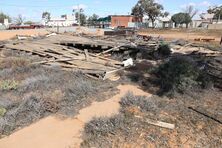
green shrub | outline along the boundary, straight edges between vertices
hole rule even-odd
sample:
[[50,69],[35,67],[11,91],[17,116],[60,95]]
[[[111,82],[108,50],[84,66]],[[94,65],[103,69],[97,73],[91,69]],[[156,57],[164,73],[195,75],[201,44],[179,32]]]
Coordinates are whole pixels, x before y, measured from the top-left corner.
[[3,80],[5,81],[1,81],[0,84],[0,89],[3,90],[13,90],[17,89],[18,85],[18,84],[19,83],[14,80]]
[[0,117],[4,116],[6,112],[6,109],[2,107],[0,107]]
[[188,90],[190,90],[199,86],[203,87],[207,84],[206,80],[210,81],[205,73],[199,69],[196,63],[191,59],[187,57],[174,57],[164,64],[159,67],[156,72],[156,74],[158,77],[158,81],[161,87],[161,93],[168,93],[173,96],[174,92],[176,92],[183,93]]
[[159,45],[158,51],[158,55],[162,57],[166,57],[170,56],[171,52],[172,52],[169,45],[163,42]]

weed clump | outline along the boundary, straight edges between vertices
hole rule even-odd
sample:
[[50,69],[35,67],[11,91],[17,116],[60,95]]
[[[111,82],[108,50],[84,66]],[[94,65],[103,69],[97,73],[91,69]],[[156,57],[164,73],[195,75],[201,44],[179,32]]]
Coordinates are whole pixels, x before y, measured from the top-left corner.
[[6,112],[6,109],[2,107],[0,107],[0,117],[4,116]]
[[134,93],[129,92],[121,99],[120,103],[123,108],[126,108],[132,106],[139,107],[142,111],[146,112],[147,111],[155,111],[157,107],[158,106],[156,106],[154,101],[144,96],[136,96],[132,94]]
[[19,84],[17,84],[19,83],[14,80],[3,80],[5,81],[1,81],[0,84],[0,89],[3,90],[7,90],[5,91],[10,90],[16,90],[17,89]]

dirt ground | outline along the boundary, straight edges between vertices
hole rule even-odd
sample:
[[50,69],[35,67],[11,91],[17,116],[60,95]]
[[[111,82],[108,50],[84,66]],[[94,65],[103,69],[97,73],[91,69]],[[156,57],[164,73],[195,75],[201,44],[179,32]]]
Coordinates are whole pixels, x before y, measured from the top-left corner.
[[[133,67],[118,72],[117,75],[120,79],[116,81],[102,80],[89,77],[80,72],[71,70],[65,71],[58,65],[44,66],[40,64],[32,64],[37,62],[46,60],[47,58],[25,52],[10,49],[0,48],[0,147],[9,148],[16,148],[19,146],[23,148],[37,147],[46,148],[51,147],[55,148],[98,147],[119,147],[123,148],[146,147],[217,147],[222,144],[221,138],[222,134],[221,119],[222,121],[221,89],[213,86],[205,89],[198,89],[200,81],[194,82],[186,77],[180,81],[182,82],[194,84],[194,89],[191,89],[188,94],[179,93],[173,97],[158,94],[158,90],[162,87],[158,84],[157,77],[152,73],[158,68],[175,56],[186,56],[191,57],[198,62],[196,71],[212,66],[212,73],[215,79],[221,80],[221,51],[217,50],[214,51],[204,47],[198,48],[191,46],[181,49],[181,46],[174,44],[175,53],[166,56],[158,56],[159,52],[148,52],[153,50],[148,47],[141,49],[137,55],[131,54],[131,56],[137,57]],[[148,124],[147,119],[169,123],[175,125],[175,129],[165,129],[161,127]],[[45,33],[44,30],[20,30],[11,32],[15,33]],[[106,40],[125,40],[125,37],[116,36],[118,37],[110,37]],[[190,109],[191,107],[209,115],[212,119]],[[120,62],[123,56],[129,56],[128,50],[120,55]],[[179,38],[184,33],[172,31],[172,35],[177,34]],[[217,32],[212,32],[208,35],[218,37],[220,36]],[[158,33],[167,34],[167,31],[160,31]],[[89,36],[89,41],[94,41]],[[207,82],[212,82],[205,79],[203,80]],[[201,35],[200,34],[196,32],[195,35]],[[81,41],[81,37],[76,38]],[[220,121],[215,121],[212,117]],[[116,54],[107,56],[111,57]],[[217,59],[213,56],[218,56]]]
[[0,40],[7,40],[12,38],[16,36],[17,35],[44,35],[48,33],[45,29],[32,29],[28,30],[0,30]]
[[[105,101],[101,102],[95,102],[89,106],[80,110],[78,115],[76,117],[68,118],[63,118],[58,116],[50,116],[39,121],[31,125],[16,132],[10,136],[1,140],[0,141],[0,147],[9,148],[16,148],[18,144],[24,148],[34,147],[39,148],[39,147],[44,148],[52,147],[55,148],[71,147],[76,148],[74,147],[79,147],[82,141],[81,136],[81,131],[83,131],[85,124],[92,120],[94,116],[95,117],[110,117],[114,115],[118,114],[120,107],[119,100],[129,91],[133,92],[136,95],[142,95],[149,96],[151,95],[139,89],[135,86],[131,85],[121,85],[117,87],[119,88],[120,93]],[[25,139],[31,134],[33,138],[30,140]],[[46,133],[43,136],[42,133]]]
[[160,30],[144,29],[139,31],[139,34],[144,35],[148,35],[152,36],[157,37],[159,36],[169,40],[180,39],[188,40],[190,41],[194,41],[194,39],[203,38],[211,39],[215,39],[216,40],[211,42],[219,44],[220,41],[222,36],[222,30],[184,30],[186,29],[179,30],[173,29],[175,30]]

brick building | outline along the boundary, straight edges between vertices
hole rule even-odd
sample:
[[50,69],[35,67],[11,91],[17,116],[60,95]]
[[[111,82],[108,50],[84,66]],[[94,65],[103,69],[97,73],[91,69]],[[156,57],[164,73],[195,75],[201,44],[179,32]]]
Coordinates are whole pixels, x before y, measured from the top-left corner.
[[111,18],[111,27],[128,27],[129,25],[129,23],[136,22],[142,22],[142,18],[139,18],[132,15],[112,15]]

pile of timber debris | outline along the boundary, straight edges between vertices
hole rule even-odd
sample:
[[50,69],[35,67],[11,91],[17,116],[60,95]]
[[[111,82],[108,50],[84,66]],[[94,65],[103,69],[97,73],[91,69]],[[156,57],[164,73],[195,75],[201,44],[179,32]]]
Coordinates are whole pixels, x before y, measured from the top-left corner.
[[[53,33],[55,34],[50,34],[45,37],[21,40],[15,40],[1,44],[0,48],[11,49],[20,51],[24,51],[33,54],[38,55],[45,58],[45,60],[33,64],[41,64],[45,66],[58,65],[65,70],[73,70],[80,71],[91,77],[105,79],[109,77],[109,75],[123,69],[126,64],[122,62],[125,60],[127,61],[130,59],[130,65],[132,65],[131,58],[136,59],[138,58],[143,59],[153,59],[155,51],[157,51],[160,46],[164,41],[162,38],[158,37],[134,35],[132,36],[104,36],[100,37],[86,36],[75,36],[68,34],[57,34]],[[212,57],[221,56],[222,53],[219,51],[213,51],[203,47],[197,47],[190,43],[183,41],[183,44],[173,43],[169,43],[173,55],[182,54],[186,55],[188,54],[191,56]]]
[[[4,44],[3,48],[27,52],[36,55],[38,55],[46,59],[46,60],[38,62],[32,64],[42,64],[46,66],[57,65],[61,66],[65,70],[73,70],[80,71],[84,73],[89,76],[99,78],[106,79],[108,76],[108,74],[115,72],[123,68],[122,62],[117,61],[98,55],[88,52],[86,47],[85,50],[81,50],[74,47],[63,46],[64,42],[75,44],[78,44],[78,46],[83,45],[91,46],[93,41],[81,41],[81,38],[74,37],[70,36],[59,35],[57,36],[53,36],[48,38],[32,40],[13,41],[9,43]],[[107,46],[107,44],[102,45],[97,43],[97,46]],[[95,43],[94,43],[93,47],[96,46]]]
[[[37,38],[30,38],[14,40],[4,44],[4,48],[2,45],[2,48],[15,50],[27,52],[36,55],[42,56],[45,60],[32,64],[41,64],[45,66],[59,65],[62,69],[67,70],[73,70],[80,71],[91,77],[105,79],[117,71],[121,70],[125,67],[133,64],[131,57],[133,53],[139,53],[143,49],[147,49],[147,46],[154,47],[158,45],[156,41],[152,43],[146,43],[142,41],[130,38],[129,39],[124,37],[120,41],[112,37],[106,39],[102,39],[90,37],[75,36],[63,34],[52,34],[45,37]],[[119,61],[111,59],[112,53],[120,53],[127,56]],[[124,60],[130,60],[129,64],[124,63]]]

